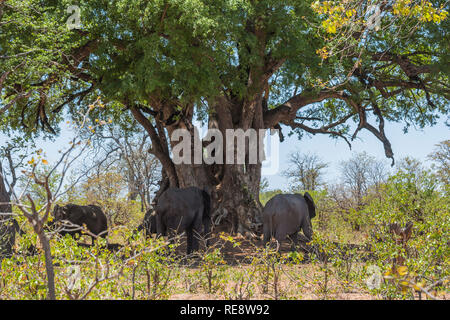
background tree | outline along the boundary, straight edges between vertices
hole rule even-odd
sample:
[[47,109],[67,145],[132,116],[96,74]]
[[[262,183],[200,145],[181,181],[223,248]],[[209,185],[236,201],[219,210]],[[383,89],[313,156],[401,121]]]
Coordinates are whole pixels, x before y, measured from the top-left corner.
[[24,166],[27,152],[32,145],[24,140],[16,136],[17,137],[11,137],[11,139],[0,146],[0,257],[11,255],[15,240],[16,233],[22,231],[13,215],[11,201],[14,189],[20,178],[21,173],[17,170]]
[[324,182],[323,178],[324,172],[323,170],[328,167],[328,164],[323,162],[317,154],[308,154],[297,151],[290,154],[288,162],[290,166],[282,173],[290,182],[291,190],[317,190]]
[[436,150],[427,157],[434,161],[433,167],[436,171],[436,173],[444,185],[450,185],[450,140],[445,140],[436,145]]
[[278,194],[282,194],[283,192],[283,190],[279,189],[275,189],[273,190],[269,190],[261,192],[260,196],[260,200],[262,204],[263,205],[264,205],[273,197]]
[[367,194],[371,186],[379,186],[386,181],[389,172],[383,162],[376,159],[365,152],[355,154],[349,159],[340,163],[342,182],[348,189],[353,197],[356,201],[356,206],[359,207],[363,204],[363,199]]
[[417,221],[422,221],[424,216],[423,205],[428,197],[437,189],[438,183],[437,176],[430,170],[425,168],[423,164],[420,160],[410,157],[404,157],[397,165],[397,170],[396,175],[397,179],[403,183],[402,189],[407,189],[409,197],[406,205],[406,201],[403,211],[408,212],[411,218]]
[[[383,183],[387,180],[388,175],[388,171],[382,161],[377,160],[373,157],[368,155],[366,152],[354,154],[350,159],[349,159],[340,163],[343,188],[338,189],[334,191],[340,191],[348,194],[348,196],[344,196],[344,200],[348,201],[350,206],[355,212],[359,212],[366,203],[366,198],[371,188],[374,188],[378,193]],[[359,231],[359,224],[356,222],[354,226]]]
[[[99,147],[103,148],[109,156],[108,164],[117,163],[117,168],[121,168],[122,174],[127,183],[129,200],[135,200],[139,197],[141,204],[141,210],[145,212],[148,210],[152,201],[152,195],[156,190],[157,184],[161,179],[161,168],[160,163],[156,157],[150,152],[152,146],[150,138],[146,132],[136,131],[130,128],[124,129],[109,124],[97,137],[96,141]],[[130,127],[138,125],[135,121],[132,121]]]
[[415,184],[418,185],[426,173],[426,171],[421,161],[415,158],[407,156],[403,158],[397,163],[396,167],[397,171],[401,171],[407,174],[409,178],[409,183]]
[[13,222],[17,225],[17,221],[12,217],[12,209],[10,195],[6,188],[4,181],[3,169],[0,161],[0,262],[3,257],[12,255],[13,246],[15,242],[16,229]]

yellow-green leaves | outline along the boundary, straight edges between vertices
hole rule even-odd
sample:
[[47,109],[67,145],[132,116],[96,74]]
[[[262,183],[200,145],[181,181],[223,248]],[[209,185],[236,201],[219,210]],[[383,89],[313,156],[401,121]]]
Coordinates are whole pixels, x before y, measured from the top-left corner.
[[408,268],[405,266],[401,266],[397,268],[397,271],[400,276],[405,276],[407,274]]
[[[383,7],[382,9],[377,2],[370,3],[366,6],[361,6],[360,1],[344,1],[317,1],[312,4],[313,10],[317,13],[324,16],[322,23],[322,29],[329,34],[336,34],[341,29],[346,28],[350,28],[356,32],[369,28],[368,21],[372,21],[375,16],[379,19],[392,20],[398,17],[408,17],[417,19],[421,22],[428,22],[439,23],[446,19],[448,12],[441,7],[437,8],[433,7],[432,3],[428,1],[398,0],[389,8]],[[380,14],[371,11],[375,8],[378,10]]]
[[428,1],[419,1],[403,0],[399,0],[393,5],[393,9],[392,11],[394,15],[405,16],[411,16],[416,17],[419,21],[424,22],[428,22],[439,23],[447,17],[448,12],[442,8],[444,7],[436,8]]

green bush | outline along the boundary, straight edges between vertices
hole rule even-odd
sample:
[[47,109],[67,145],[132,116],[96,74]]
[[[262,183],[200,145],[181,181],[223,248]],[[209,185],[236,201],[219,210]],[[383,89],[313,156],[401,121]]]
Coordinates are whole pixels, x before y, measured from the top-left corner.
[[[383,200],[371,202],[364,210],[365,215],[371,218],[370,224],[369,240],[376,256],[378,267],[382,270],[386,277],[382,287],[378,291],[383,297],[392,298],[411,298],[414,291],[419,291],[423,294],[430,292],[438,293],[444,289],[449,273],[449,254],[448,245],[450,238],[449,224],[450,220],[449,206],[450,202],[447,190],[437,188],[436,179],[430,172],[424,172],[419,178],[412,173],[406,173],[400,170],[396,175],[392,176],[383,188]],[[408,223],[413,223],[411,237],[406,241],[400,235],[393,231],[394,224],[403,227]]]

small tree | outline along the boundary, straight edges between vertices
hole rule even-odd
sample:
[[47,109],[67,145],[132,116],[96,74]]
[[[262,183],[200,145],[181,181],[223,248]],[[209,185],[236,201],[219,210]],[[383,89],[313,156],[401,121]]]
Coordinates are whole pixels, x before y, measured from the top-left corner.
[[323,179],[324,169],[328,167],[327,163],[323,162],[317,154],[308,154],[297,151],[290,154],[289,161],[290,168],[281,173],[291,182],[291,190],[317,190],[323,183]]
[[144,132],[135,132],[134,129],[137,125],[136,121],[132,121],[125,129],[119,126],[112,124],[105,126],[103,131],[98,136],[97,145],[105,150],[105,154],[108,154],[111,160],[106,163],[117,162],[128,188],[128,200],[135,200],[141,198],[141,211],[147,211],[152,201],[151,195],[157,185],[157,183],[161,178],[161,170],[160,163],[155,156],[151,153],[152,145],[149,135]]
[[368,193],[370,186],[379,186],[387,179],[387,170],[383,162],[378,160],[364,152],[353,155],[349,160],[341,162],[341,173],[344,185],[348,188],[355,200],[358,208],[363,204],[363,197]]
[[398,163],[396,167],[398,172],[399,171],[403,171],[405,173],[409,174],[411,181],[417,182],[425,173],[425,171],[420,160],[410,157],[406,157],[402,158]]
[[[18,179],[13,175],[14,184],[10,184],[10,198],[8,203],[4,203],[10,211],[12,206],[16,206],[31,225],[38,238],[44,252],[45,260],[45,266],[47,277],[47,298],[52,300],[56,299],[55,275],[49,237],[46,233],[44,228],[48,221],[53,203],[62,195],[72,188],[81,179],[76,179],[72,184],[63,188],[67,176],[75,162],[83,155],[90,146],[90,140],[86,140],[76,137],[69,142],[69,146],[65,151],[61,151],[60,157],[52,167],[48,169],[49,163],[45,158],[45,154],[42,149],[36,150],[33,154],[22,172],[22,184],[20,188],[20,193],[14,189],[15,181]],[[89,110],[85,113],[80,113],[80,118],[75,128],[78,129],[85,127],[89,113],[99,102],[99,98],[98,100],[89,106]],[[38,198],[39,202],[36,202],[31,195],[33,190],[35,195],[43,196]],[[10,169],[14,171],[17,166],[10,163]],[[1,177],[1,189],[4,189],[3,176]],[[87,172],[92,168],[87,168],[85,172]],[[96,132],[93,128],[91,132]]]
[[[378,193],[382,184],[386,180],[388,172],[383,162],[378,160],[364,152],[353,155],[350,159],[341,162],[340,166],[343,186],[340,190],[348,194],[346,198],[350,200],[352,212],[359,212],[365,204],[365,198],[368,194],[371,187],[373,187]],[[353,223],[355,230],[360,230],[360,224],[355,220]]]
[[434,162],[433,167],[435,170],[437,175],[445,186],[450,184],[450,140],[445,140],[436,145],[436,150],[427,157]]

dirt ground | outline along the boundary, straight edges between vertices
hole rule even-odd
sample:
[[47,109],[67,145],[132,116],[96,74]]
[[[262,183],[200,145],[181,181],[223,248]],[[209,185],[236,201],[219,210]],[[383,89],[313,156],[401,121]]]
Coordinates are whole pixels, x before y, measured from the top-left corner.
[[[317,285],[308,279],[318,272],[317,267],[312,265],[309,261],[307,250],[306,239],[301,238],[299,242],[299,251],[304,254],[304,263],[294,266],[286,266],[285,270],[292,274],[302,274],[307,276],[303,279],[304,283],[300,289],[297,283],[284,274],[280,274],[279,288],[280,292],[280,299],[297,299],[301,300],[322,299],[357,300],[372,300],[377,298],[361,288],[349,288],[342,291],[340,285],[334,281],[330,281],[331,287],[330,292],[326,295],[319,293],[320,290]],[[210,242],[210,250],[216,248],[220,248],[223,259],[230,268],[228,272],[237,272],[250,267],[250,265],[257,254],[257,250],[262,248],[262,240],[257,238],[249,239],[241,236],[233,237],[234,243],[225,240],[218,235],[212,235]],[[168,300],[219,300],[226,299],[225,295],[219,294],[195,293],[177,293],[170,296]],[[273,294],[263,294],[259,288],[255,286],[254,295],[249,299],[274,299]],[[284,241],[279,248],[279,252],[283,255],[289,253],[292,245],[287,241]],[[182,237],[180,244],[176,250],[178,255],[184,255],[186,251],[186,243]],[[193,263],[190,259],[189,266],[193,272],[198,271],[198,263]],[[230,291],[236,283],[230,282],[226,291]],[[275,248],[277,244],[272,241],[272,247]],[[228,237],[228,234],[224,234],[223,237]]]
[[[262,240],[256,237],[251,239],[240,236],[233,236],[234,243],[229,241],[224,240],[219,234],[213,234],[209,241],[209,250],[217,248],[220,248],[223,258],[227,264],[232,266],[235,265],[250,264],[257,253],[257,250],[263,248]],[[186,244],[185,237],[181,237],[179,244],[176,250],[177,254],[182,255],[186,253]],[[286,240],[279,246],[279,253],[284,254],[290,252],[291,244]],[[300,237],[299,246],[299,250],[306,254],[307,250],[306,239]],[[277,245],[273,240],[271,244],[272,248],[276,248]],[[205,250],[204,242],[201,241],[200,248]],[[225,238],[231,236],[228,234],[222,234]]]

